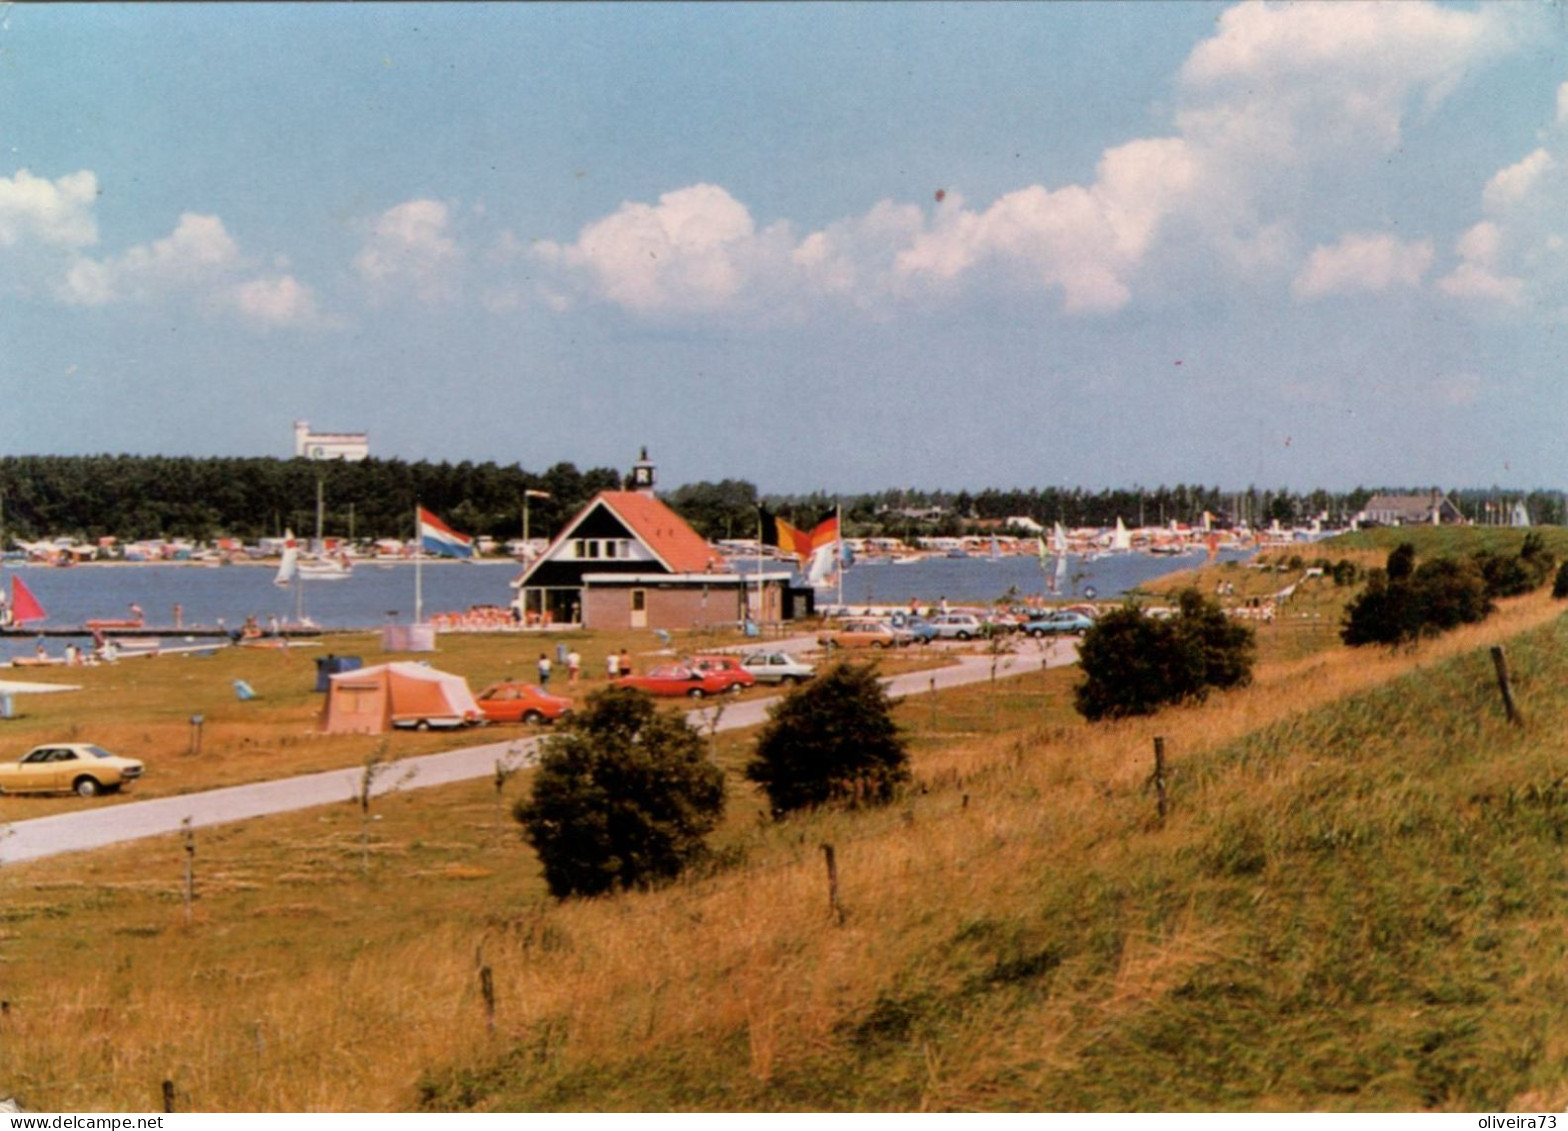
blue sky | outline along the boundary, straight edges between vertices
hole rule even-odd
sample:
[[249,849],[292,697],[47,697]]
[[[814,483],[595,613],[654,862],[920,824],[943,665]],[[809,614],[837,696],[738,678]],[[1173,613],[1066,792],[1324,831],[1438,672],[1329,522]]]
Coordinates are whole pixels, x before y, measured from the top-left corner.
[[1556,4],[933,4],[809,4],[8,6],[0,23],[0,452],[288,455],[295,418],[329,430],[366,430],[381,457],[624,466],[647,444],[667,485],[739,476],[770,492],[918,487],[1483,485],[1567,487],[1568,11]]

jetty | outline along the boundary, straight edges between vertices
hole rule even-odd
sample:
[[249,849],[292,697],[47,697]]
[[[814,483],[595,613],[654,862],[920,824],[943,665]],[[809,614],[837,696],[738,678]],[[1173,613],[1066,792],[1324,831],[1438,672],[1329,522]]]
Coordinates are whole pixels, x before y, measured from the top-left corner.
[[[222,627],[211,625],[126,625],[116,626],[88,625],[40,627],[27,627],[15,625],[0,627],[0,638],[57,638],[102,636],[106,638],[149,638],[172,637],[231,640],[242,633],[241,628]],[[373,631],[375,629],[327,628],[316,626],[289,625],[281,627],[277,632],[264,631],[260,638],[312,638],[332,634]]]

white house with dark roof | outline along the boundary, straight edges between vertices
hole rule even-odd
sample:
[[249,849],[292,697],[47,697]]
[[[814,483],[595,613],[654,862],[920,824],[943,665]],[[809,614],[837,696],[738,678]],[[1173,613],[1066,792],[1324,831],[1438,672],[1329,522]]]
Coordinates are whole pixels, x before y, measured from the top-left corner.
[[1462,523],[1466,520],[1456,505],[1442,492],[1435,488],[1425,494],[1377,494],[1370,498],[1357,519],[1360,523],[1390,526],[1409,525],[1442,525]]

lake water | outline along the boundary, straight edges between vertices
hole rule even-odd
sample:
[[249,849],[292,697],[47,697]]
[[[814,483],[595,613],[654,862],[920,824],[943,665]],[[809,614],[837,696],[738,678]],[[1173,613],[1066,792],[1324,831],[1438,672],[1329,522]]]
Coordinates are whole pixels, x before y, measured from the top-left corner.
[[[903,563],[859,561],[844,574],[843,595],[845,605],[907,604],[912,599],[930,604],[945,596],[952,603],[987,603],[1013,589],[1023,596],[1046,594],[1045,579],[1038,557],[1012,556],[993,560],[981,557],[957,558],[934,557]],[[1178,556],[1161,556],[1138,553],[1110,554],[1088,560],[1069,554],[1065,581],[1056,597],[1062,599],[1086,598],[1113,599],[1145,582],[1179,570],[1195,568],[1206,561],[1206,550]],[[1252,555],[1247,551],[1221,551],[1221,561],[1244,560]],[[837,590],[819,590],[819,602],[837,603]]]
[[[93,619],[128,618],[132,602],[142,607],[148,626],[173,626],[175,604],[181,605],[184,626],[215,626],[221,617],[227,628],[237,628],[251,615],[265,627],[273,615],[285,622],[295,620],[296,596],[294,589],[273,585],[276,567],[250,566],[209,567],[181,565],[85,565],[68,568],[7,568],[4,573],[21,577],[48,614],[41,627],[72,627]],[[413,622],[415,605],[415,566],[405,563],[356,563],[351,578],[305,583],[301,602],[304,615],[327,628],[377,628],[389,622]],[[507,605],[513,595],[507,583],[521,571],[516,562],[467,563],[427,561],[420,569],[424,613],[460,612],[475,604]],[[10,638],[0,642],[0,655],[30,655],[34,647],[30,639]],[[64,642],[51,642],[48,650],[58,654]]]
[[[140,605],[150,626],[173,626],[175,604],[181,605],[184,626],[238,625],[252,615],[264,626],[273,615],[285,622],[295,619],[295,591],[272,584],[276,569],[260,566],[205,567],[182,565],[86,565],[69,568],[9,567],[4,572],[22,577],[49,615],[42,627],[70,627],[89,620],[127,617],[131,603]],[[935,557],[911,563],[859,562],[846,572],[843,593],[846,605],[906,604],[913,598],[932,605],[945,596],[952,603],[990,602],[1014,587],[1021,596],[1045,593],[1044,578],[1037,558],[1025,557],[951,559]],[[415,568],[411,563],[358,563],[349,579],[305,583],[302,612],[322,627],[374,629],[390,622],[412,622],[415,603]],[[506,605],[513,595],[508,583],[521,571],[515,562],[426,562],[421,570],[424,614],[463,611],[473,604]],[[1061,597],[1111,599],[1150,579],[1203,563],[1205,555],[1197,553],[1169,558],[1138,553],[1104,556],[1088,562],[1071,555]],[[28,637],[0,640],[0,657],[31,654],[34,645]],[[837,603],[837,590],[821,590],[818,604]],[[1246,553],[1222,552],[1222,560],[1242,559]],[[57,654],[63,642],[48,646]]]

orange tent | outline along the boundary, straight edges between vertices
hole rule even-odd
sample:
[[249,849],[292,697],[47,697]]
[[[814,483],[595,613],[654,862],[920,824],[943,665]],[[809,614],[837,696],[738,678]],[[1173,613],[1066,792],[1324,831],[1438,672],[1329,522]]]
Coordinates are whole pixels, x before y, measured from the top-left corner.
[[437,728],[458,727],[479,721],[482,716],[465,678],[411,662],[395,662],[331,675],[321,723],[323,733],[383,733],[388,727]]

